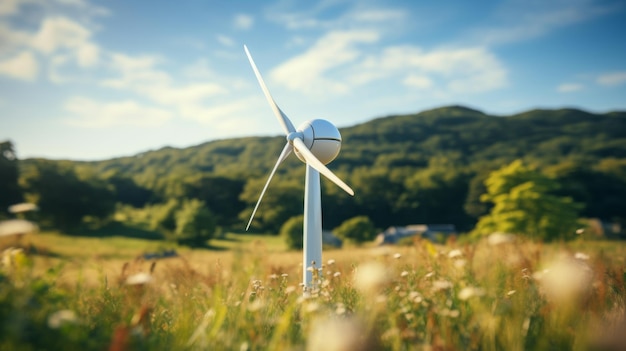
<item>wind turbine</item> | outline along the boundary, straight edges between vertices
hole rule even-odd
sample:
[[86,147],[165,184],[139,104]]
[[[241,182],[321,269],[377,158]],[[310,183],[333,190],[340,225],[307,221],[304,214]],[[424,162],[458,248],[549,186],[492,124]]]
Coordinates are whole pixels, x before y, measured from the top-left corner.
[[281,163],[294,151],[297,157],[306,164],[303,236],[303,283],[306,289],[314,286],[312,269],[320,269],[322,260],[322,227],[320,173],[329,179],[350,195],[354,196],[354,191],[331,171],[325,165],[333,161],[340,151],[342,139],[338,129],[331,122],[321,119],[315,119],[302,123],[297,130],[289,119],[274,101],[247,47],[244,44],[244,49],[263,92],[268,102],[284,131],[286,135],[287,142],[271,172],[256,204],[246,228],[247,231],[250,225],[273,176]]

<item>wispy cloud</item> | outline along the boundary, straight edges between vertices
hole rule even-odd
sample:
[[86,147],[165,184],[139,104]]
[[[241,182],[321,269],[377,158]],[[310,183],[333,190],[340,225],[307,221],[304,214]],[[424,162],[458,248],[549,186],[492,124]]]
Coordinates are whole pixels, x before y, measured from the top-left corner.
[[606,14],[616,9],[617,5],[601,3],[591,0],[510,0],[502,3],[491,20],[492,25],[478,28],[471,32],[471,37],[477,42],[488,45],[506,44],[534,38],[547,34],[553,30],[595,18]]
[[39,71],[39,66],[33,54],[27,51],[24,51],[3,61],[0,61],[0,75],[1,75],[20,80],[29,81],[35,80]]
[[245,14],[237,14],[234,19],[233,24],[236,29],[242,30],[246,30],[250,29],[253,25],[254,24],[254,20],[252,16]]
[[583,89],[585,85],[578,83],[562,83],[564,84],[560,84],[557,88],[557,91],[561,93],[569,93],[579,91]]
[[234,43],[233,39],[227,36],[223,35],[217,35],[217,37],[216,37],[219,43],[225,46],[231,47],[235,44]]
[[596,80],[598,84],[605,86],[617,86],[626,83],[626,71],[619,71],[615,72],[612,72],[603,74],[599,76]]
[[337,31],[328,33],[317,41],[313,46],[304,53],[291,59],[274,69],[270,74],[273,79],[293,90],[314,94],[345,93],[348,89],[347,83],[326,75],[329,71],[346,64],[352,63],[363,54],[355,45],[361,43],[373,43],[379,39],[379,34],[374,31],[358,31]]
[[104,102],[82,97],[72,97],[64,104],[64,109],[74,116],[64,119],[67,124],[80,127],[95,128],[100,128],[120,126],[130,126],[151,127],[160,126],[172,117],[172,113],[166,109],[152,107],[141,105],[134,101],[130,100],[115,102]]

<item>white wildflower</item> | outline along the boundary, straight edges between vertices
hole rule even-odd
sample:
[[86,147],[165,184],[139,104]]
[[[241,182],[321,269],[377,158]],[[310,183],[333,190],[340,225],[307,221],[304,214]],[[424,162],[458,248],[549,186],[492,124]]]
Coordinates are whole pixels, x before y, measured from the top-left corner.
[[479,297],[484,295],[485,293],[483,289],[475,287],[464,287],[458,294],[458,298],[462,300],[467,300],[473,297]]
[[453,250],[448,253],[448,257],[451,258],[458,258],[463,256],[462,250],[456,249],[454,250]]
[[66,310],[60,310],[51,314],[48,318],[47,325],[52,329],[57,329],[67,324],[75,324],[79,321],[74,311],[65,309]]
[[433,288],[432,286],[433,291],[447,290],[453,287],[453,285],[451,282],[444,280],[438,280],[433,282]]
[[578,252],[577,252],[574,257],[579,260],[581,260],[585,261],[589,260],[590,256],[584,253]]
[[150,283],[153,279],[151,275],[147,273],[138,273],[130,276],[126,279],[125,284],[128,285],[142,285]]
[[399,253],[395,253],[393,257],[396,259],[398,259],[402,257],[403,256]]
[[496,246],[504,244],[511,243],[515,241],[515,235],[507,233],[506,233],[497,232],[490,235],[489,234],[488,241],[489,245]]
[[354,276],[355,286],[360,290],[364,292],[370,292],[378,290],[388,279],[388,273],[385,267],[381,264],[373,262],[369,262],[361,265],[357,268]]

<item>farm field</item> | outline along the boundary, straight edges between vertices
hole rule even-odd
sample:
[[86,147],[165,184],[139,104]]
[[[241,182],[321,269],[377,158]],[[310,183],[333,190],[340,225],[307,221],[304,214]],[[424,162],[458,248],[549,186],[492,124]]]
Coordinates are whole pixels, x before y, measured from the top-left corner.
[[[619,331],[624,331],[626,245],[618,241],[574,241],[566,243],[538,244],[508,237],[472,243],[451,242],[446,245],[434,245],[427,241],[416,241],[410,246],[365,247],[325,250],[322,268],[317,275],[316,286],[305,295],[301,286],[301,252],[286,251],[280,237],[229,234],[222,240],[211,240],[212,249],[190,250],[155,241],[116,237],[98,238],[61,236],[57,233],[43,233],[24,238],[25,252],[4,250],[0,275],[0,349],[5,350],[208,350],[598,350],[620,350],[626,345]],[[156,259],[143,255],[174,250],[178,256]]]

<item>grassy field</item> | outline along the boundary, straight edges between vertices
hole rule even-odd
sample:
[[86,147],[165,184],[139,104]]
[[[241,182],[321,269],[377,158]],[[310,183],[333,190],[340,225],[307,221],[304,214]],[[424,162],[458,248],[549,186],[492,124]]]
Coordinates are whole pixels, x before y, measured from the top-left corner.
[[[30,251],[4,250],[0,272],[0,350],[405,350],[624,350],[626,244],[619,242],[581,241],[545,245],[519,240],[483,241],[469,244],[453,242],[441,246],[417,240],[411,246],[375,248],[371,247],[325,250],[323,267],[316,272],[315,286],[304,295],[301,280],[301,252],[287,252],[280,238],[229,234],[224,239],[211,241],[211,249],[192,250],[157,241],[115,237],[99,238],[62,236],[57,233],[42,233],[26,238],[20,243]],[[148,259],[143,255],[176,250],[177,257]]]

